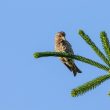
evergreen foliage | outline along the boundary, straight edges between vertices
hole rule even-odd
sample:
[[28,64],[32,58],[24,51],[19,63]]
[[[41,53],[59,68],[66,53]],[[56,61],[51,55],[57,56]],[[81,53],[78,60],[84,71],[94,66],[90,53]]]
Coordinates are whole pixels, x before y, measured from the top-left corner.
[[[35,58],[46,57],[52,56],[57,57],[67,57],[72,58],[79,61],[86,63],[101,69],[105,70],[108,74],[101,76],[98,77],[94,79],[79,86],[75,88],[71,91],[71,95],[74,97],[81,95],[95,88],[100,85],[107,80],[110,79],[110,44],[109,40],[106,33],[105,32],[101,32],[100,34],[100,38],[105,52],[106,53],[106,57],[102,52],[90,38],[89,36],[85,34],[83,30],[79,30],[79,34],[85,41],[94,51],[106,64],[107,65],[100,64],[100,63],[88,58],[78,55],[73,55],[68,53],[62,52],[37,52],[33,54]],[[108,94],[110,97],[110,90]]]

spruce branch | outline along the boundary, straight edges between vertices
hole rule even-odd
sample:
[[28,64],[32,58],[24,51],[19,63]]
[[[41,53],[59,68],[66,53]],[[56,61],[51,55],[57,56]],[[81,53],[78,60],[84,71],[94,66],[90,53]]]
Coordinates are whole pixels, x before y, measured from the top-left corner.
[[106,74],[108,75],[104,75],[94,79],[86,83],[85,83],[82,85],[76,88],[71,91],[71,95],[74,97],[81,95],[82,95],[90,90],[94,89],[95,88],[100,85],[102,85],[100,84],[109,79],[110,79],[110,74]]
[[110,90],[108,93],[108,96],[110,96]]
[[[105,32],[101,32],[100,35],[100,36],[104,50],[109,60],[110,60],[110,45],[109,40],[106,33]],[[109,63],[110,65],[110,62]]]
[[86,43],[90,45],[90,46],[101,59],[109,66],[110,66],[109,62],[107,58],[105,56],[101,51],[89,37],[89,36],[85,34],[83,30],[79,30],[79,35],[84,39]]
[[68,57],[82,62],[87,63],[98,68],[102,69],[106,71],[109,71],[109,67],[103,65],[97,62],[90,59],[86,58],[82,56],[69,54],[70,53],[60,52],[37,52],[33,54],[35,58],[46,57],[52,56],[57,57]]

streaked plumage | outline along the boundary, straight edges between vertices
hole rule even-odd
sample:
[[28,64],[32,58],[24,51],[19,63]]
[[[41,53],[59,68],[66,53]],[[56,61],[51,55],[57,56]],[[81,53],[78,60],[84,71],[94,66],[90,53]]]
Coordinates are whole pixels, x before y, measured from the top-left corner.
[[[73,52],[71,44],[66,40],[65,36],[65,32],[58,32],[57,34],[56,32],[55,39],[55,51],[58,52],[65,52],[73,54],[75,53]],[[81,73],[81,72],[75,64],[73,60],[74,59],[63,57],[59,57],[62,62],[63,62],[65,66],[67,66],[68,69],[73,72],[73,73],[75,77],[77,73]]]

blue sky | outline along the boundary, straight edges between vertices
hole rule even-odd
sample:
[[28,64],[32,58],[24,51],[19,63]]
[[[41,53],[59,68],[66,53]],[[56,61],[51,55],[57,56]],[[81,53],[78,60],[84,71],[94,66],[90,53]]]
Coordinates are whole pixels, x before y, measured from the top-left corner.
[[106,74],[106,72],[99,69],[83,63],[76,61],[76,65],[84,72],[74,77],[73,75],[57,58],[53,57],[44,58],[38,59],[33,59],[33,53],[37,51],[54,51],[54,36],[56,32],[61,31],[65,31],[67,35],[67,39],[71,44],[74,49],[75,54],[78,54],[86,57],[91,58],[103,64],[104,64],[100,59],[82,39],[78,34],[78,29],[83,29],[91,38],[97,45],[101,49],[103,49],[100,40],[99,35],[100,31],[105,30],[110,37],[110,13],[109,15],[110,5],[109,7],[110,1],[108,0],[62,0],[44,0],[8,0],[6,1],[1,1],[0,10],[0,47],[1,52],[0,63],[1,68],[0,71],[0,109],[3,110],[62,110],[71,110],[75,109],[80,110],[85,109],[94,110],[92,109],[108,110],[109,108],[110,97],[106,96],[110,88],[107,83],[110,83],[110,81],[107,81],[97,88],[89,92],[84,95],[77,98],[71,97],[70,93],[72,89],[98,76]]

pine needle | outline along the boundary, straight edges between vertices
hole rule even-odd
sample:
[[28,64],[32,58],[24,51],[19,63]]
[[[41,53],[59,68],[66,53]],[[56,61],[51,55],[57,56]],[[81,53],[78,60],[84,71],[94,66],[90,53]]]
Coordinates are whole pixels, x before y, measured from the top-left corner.
[[105,81],[109,79],[110,79],[110,74],[106,74],[108,75],[104,75],[94,79],[86,83],[85,83],[82,85],[76,88],[71,91],[71,95],[74,97],[81,95],[82,95],[87,92],[95,88],[101,84]]

